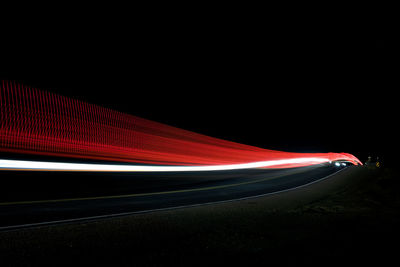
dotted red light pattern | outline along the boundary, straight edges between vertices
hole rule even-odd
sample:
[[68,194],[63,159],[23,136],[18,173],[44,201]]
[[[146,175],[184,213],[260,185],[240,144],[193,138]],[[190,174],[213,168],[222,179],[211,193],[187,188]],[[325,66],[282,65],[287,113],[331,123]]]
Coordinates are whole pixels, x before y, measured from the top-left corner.
[[[7,152],[88,159],[98,159],[117,162],[129,162],[168,165],[214,165],[246,163],[260,161],[287,159],[302,157],[320,157],[332,160],[346,160],[356,164],[362,164],[357,158],[347,153],[293,153],[269,150],[210,137],[123,113],[99,106],[34,88],[12,81],[2,80],[0,86],[0,151]],[[308,164],[288,164],[280,167],[296,167]]]

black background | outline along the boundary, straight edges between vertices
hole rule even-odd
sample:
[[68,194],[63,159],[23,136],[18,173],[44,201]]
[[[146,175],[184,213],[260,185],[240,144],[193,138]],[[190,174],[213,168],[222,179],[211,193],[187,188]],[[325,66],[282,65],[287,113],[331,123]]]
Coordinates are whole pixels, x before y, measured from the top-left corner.
[[395,118],[397,99],[394,83],[396,48],[392,23],[373,16],[345,22],[339,15],[323,21],[324,14],[317,18],[300,15],[291,19],[287,17],[272,18],[267,14],[254,16],[237,13],[228,17],[217,13],[212,15],[201,14],[194,17],[190,14],[180,17],[167,15],[157,20],[152,16],[138,19],[122,17],[112,22],[104,16],[84,24],[71,26],[72,16],[62,23],[54,25],[51,19],[43,19],[39,25],[24,25],[24,31],[13,30],[11,35],[3,35],[1,72],[2,78],[16,80],[29,85],[178,127],[216,137],[270,149],[303,152],[350,152],[365,162],[367,155],[378,156],[390,163],[397,122]]

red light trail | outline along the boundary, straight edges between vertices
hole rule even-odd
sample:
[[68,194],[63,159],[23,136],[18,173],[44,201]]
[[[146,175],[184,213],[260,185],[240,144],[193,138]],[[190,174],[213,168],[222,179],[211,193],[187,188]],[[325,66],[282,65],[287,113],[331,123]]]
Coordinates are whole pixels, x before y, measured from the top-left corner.
[[[341,160],[347,161],[356,165],[361,163],[355,156],[345,153],[298,153],[275,151],[237,143],[207,136],[148,120],[49,92],[44,91],[11,81],[2,81],[0,85],[0,151],[4,152],[88,159],[98,159],[114,162],[126,162],[155,165],[161,167],[166,165],[171,167],[186,166],[183,170],[213,170],[229,168],[281,168],[305,166],[325,162]],[[0,168],[4,169],[11,168],[10,162],[3,160],[0,164]],[[90,166],[85,169],[82,165],[76,165],[77,169],[92,170]],[[132,169],[123,171],[140,171],[139,165]],[[22,161],[14,166],[21,166],[27,163]]]

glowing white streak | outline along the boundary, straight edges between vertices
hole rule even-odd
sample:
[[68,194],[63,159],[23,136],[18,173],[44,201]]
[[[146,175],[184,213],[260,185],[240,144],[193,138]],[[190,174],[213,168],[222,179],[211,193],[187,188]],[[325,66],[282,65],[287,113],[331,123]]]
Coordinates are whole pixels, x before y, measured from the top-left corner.
[[299,158],[263,161],[239,164],[221,165],[195,166],[179,166],[135,165],[124,165],[102,164],[74,163],[51,162],[35,161],[13,160],[0,160],[0,169],[13,170],[26,170],[49,171],[79,171],[102,172],[170,172],[193,171],[207,171],[230,170],[249,169],[254,168],[273,167],[288,164],[317,164],[325,162],[329,162],[329,159],[321,158],[307,157],[309,158]]

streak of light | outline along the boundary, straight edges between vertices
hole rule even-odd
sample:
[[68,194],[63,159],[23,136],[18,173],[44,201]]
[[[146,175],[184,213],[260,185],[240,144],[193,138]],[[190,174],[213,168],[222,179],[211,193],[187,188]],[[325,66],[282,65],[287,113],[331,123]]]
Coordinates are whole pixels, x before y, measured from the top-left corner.
[[329,159],[323,158],[306,157],[304,158],[297,158],[276,160],[262,161],[238,164],[219,165],[197,166],[168,166],[146,165],[128,165],[106,164],[73,163],[61,162],[30,161],[22,160],[8,160],[6,159],[0,160],[0,169],[7,170],[20,170],[53,171],[71,171],[94,172],[186,172],[212,171],[231,170],[249,169],[256,168],[263,168],[285,166],[293,164],[310,165],[319,164],[329,162]]

